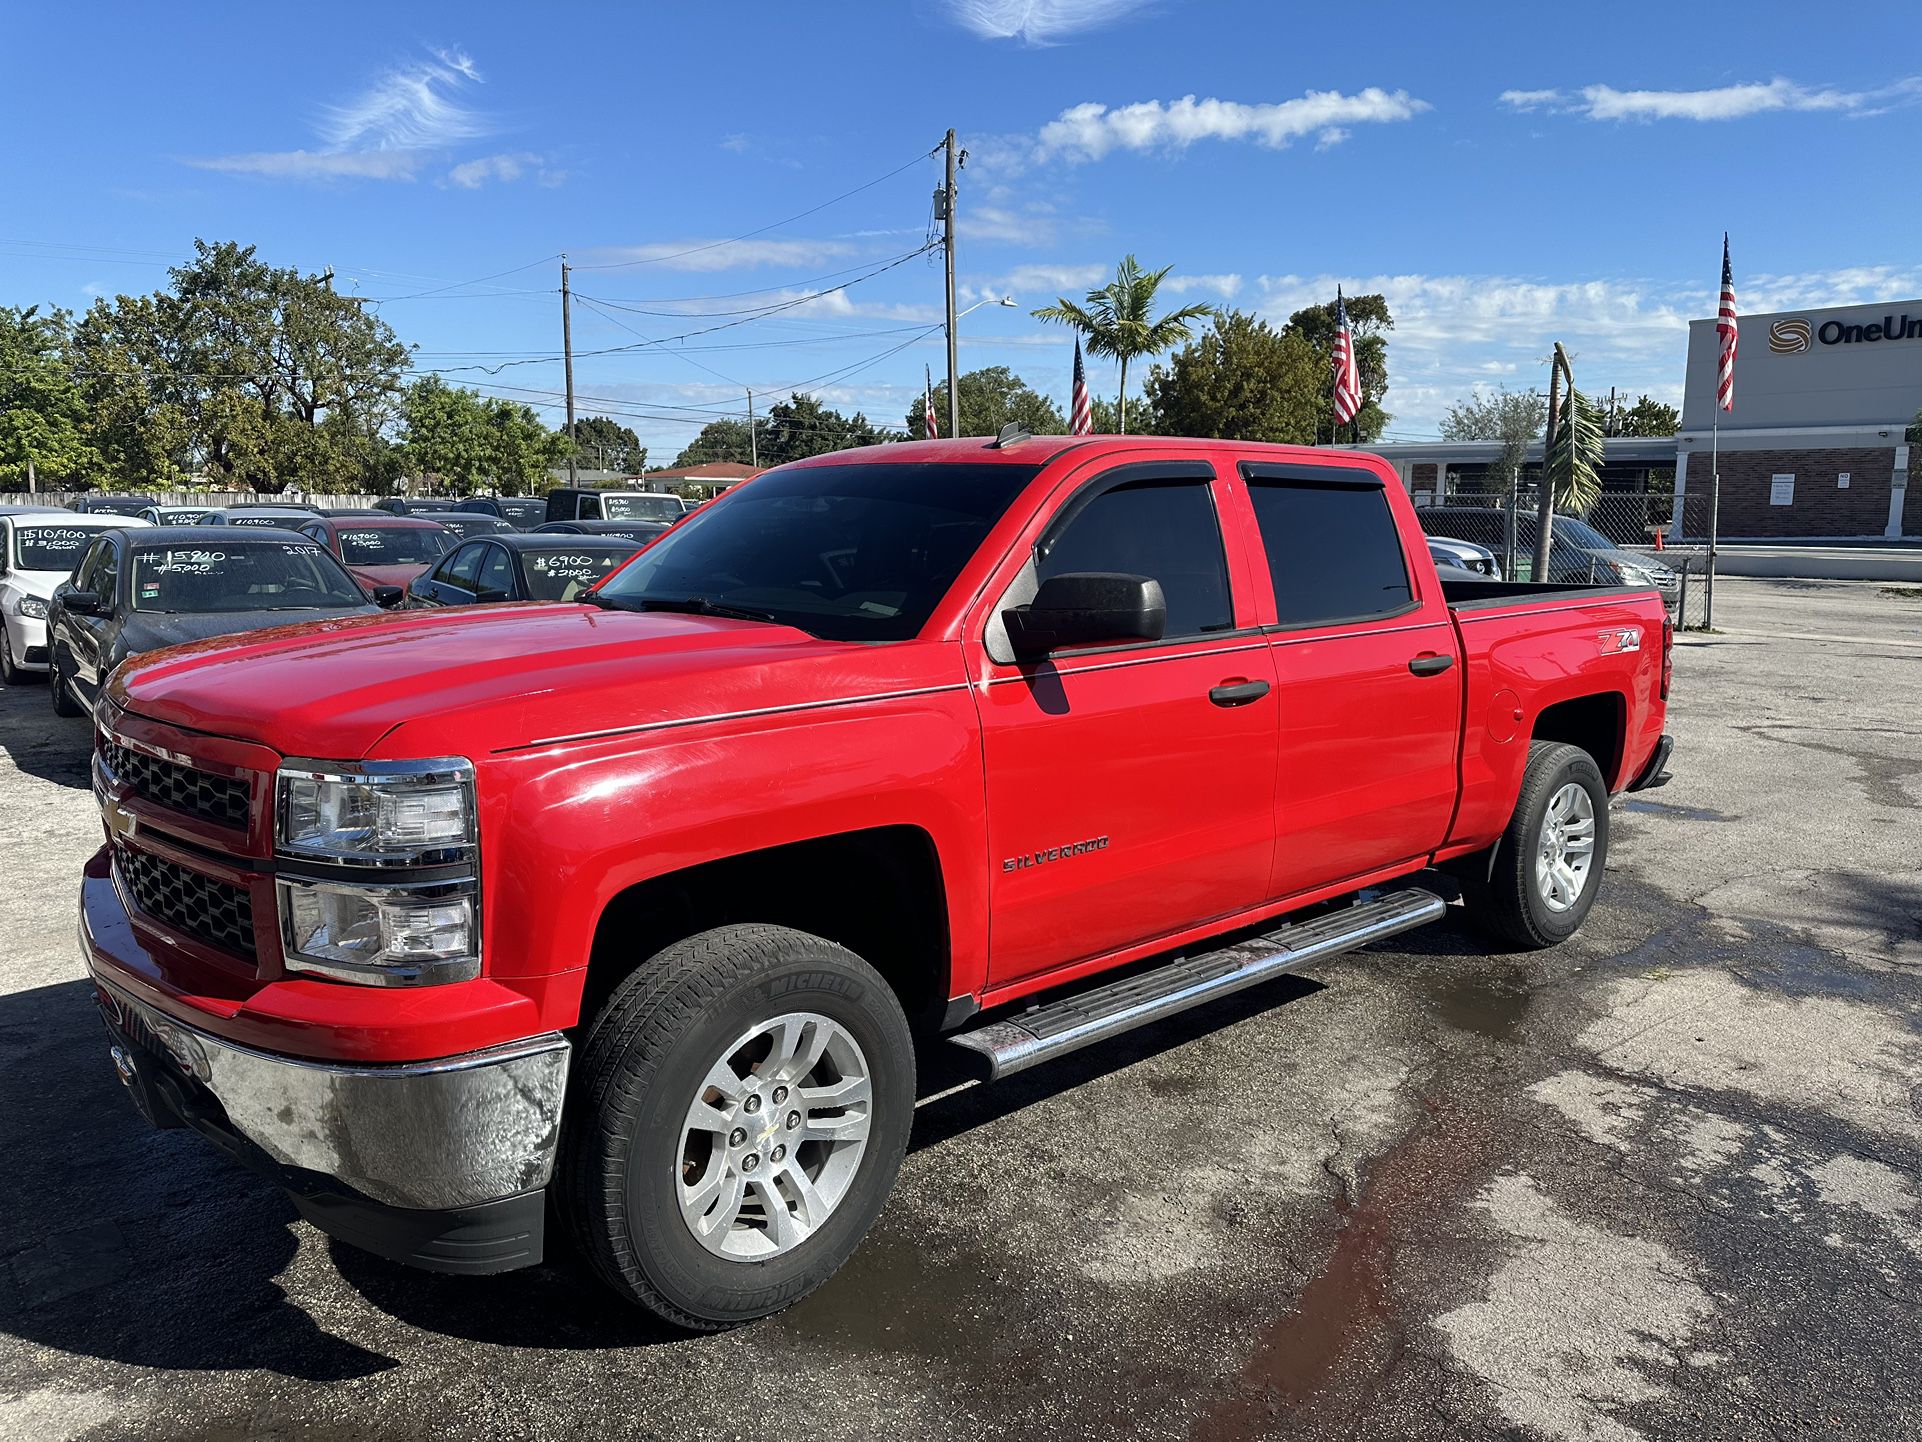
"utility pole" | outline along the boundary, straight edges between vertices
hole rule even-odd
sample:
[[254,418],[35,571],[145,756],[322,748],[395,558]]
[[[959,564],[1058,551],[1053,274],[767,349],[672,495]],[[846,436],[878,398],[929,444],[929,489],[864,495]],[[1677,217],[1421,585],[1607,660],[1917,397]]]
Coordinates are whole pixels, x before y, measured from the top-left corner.
[[946,171],[943,207],[948,399],[948,434],[951,439],[959,436],[958,367],[955,261],[955,232],[956,182],[958,163],[956,132],[950,127],[945,136]]
[[570,267],[563,257],[561,264],[561,288],[563,331],[566,416],[566,431],[570,445],[568,460],[569,486],[578,486],[578,471],[574,443],[576,434],[574,384],[571,342]]
[[750,387],[747,391],[748,419],[748,436],[750,444],[750,464],[758,469],[758,443],[755,424],[753,393]]

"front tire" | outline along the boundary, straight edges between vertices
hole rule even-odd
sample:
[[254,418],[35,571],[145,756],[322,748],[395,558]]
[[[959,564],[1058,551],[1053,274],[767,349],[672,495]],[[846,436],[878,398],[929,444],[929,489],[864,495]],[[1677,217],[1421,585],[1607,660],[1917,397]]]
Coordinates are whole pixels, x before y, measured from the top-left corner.
[[64,718],[77,718],[85,714],[85,709],[72,694],[70,682],[60,663],[60,649],[53,646],[50,650],[49,675],[50,700],[55,715]]
[[1585,750],[1564,743],[1535,741],[1531,745],[1516,808],[1502,837],[1490,851],[1471,858],[1463,886],[1465,904],[1474,923],[1500,939],[1524,949],[1542,949],[1567,940],[1579,928],[1594,903],[1605,867],[1608,843],[1608,792],[1596,762]]
[[915,1090],[913,1043],[905,1016],[890,986],[862,959],[825,940],[785,928],[758,924],[721,927],[669,946],[624,980],[589,1027],[581,1045],[555,1186],[562,1221],[597,1273],[619,1293],[678,1326],[714,1331],[778,1312],[824,1283],[847,1259],[877,1216],[894,1182],[911,1128]]
[[11,634],[3,622],[0,622],[0,683],[10,687],[22,684],[27,678],[27,674],[16,665],[11,639]]

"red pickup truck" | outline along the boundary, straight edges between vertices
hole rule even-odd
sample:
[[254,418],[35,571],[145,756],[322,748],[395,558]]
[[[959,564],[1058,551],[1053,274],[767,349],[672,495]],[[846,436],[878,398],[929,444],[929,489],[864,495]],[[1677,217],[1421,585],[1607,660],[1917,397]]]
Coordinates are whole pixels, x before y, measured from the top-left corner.
[[1369,455],[1199,440],[1003,436],[831,454],[773,470],[713,502],[577,602],[370,616],[180,648],[129,663],[100,698],[93,774],[108,841],[84,869],[81,936],[120,1076],[150,1120],[193,1127],[285,1186],[306,1218],[346,1242],[425,1267],[476,1274],[540,1262],[550,1213],[615,1290],[687,1328],[724,1327],[791,1304],[839,1267],[885,1203],[913,1123],[916,1038],[950,1037],[995,1077],[1443,915],[1442,896],[1402,880],[1433,868],[1452,873],[1471,916],[1511,947],[1553,945],[1578,927],[1603,879],[1610,794],[1666,780],[1670,628],[1656,591],[1439,578],[1406,493]]

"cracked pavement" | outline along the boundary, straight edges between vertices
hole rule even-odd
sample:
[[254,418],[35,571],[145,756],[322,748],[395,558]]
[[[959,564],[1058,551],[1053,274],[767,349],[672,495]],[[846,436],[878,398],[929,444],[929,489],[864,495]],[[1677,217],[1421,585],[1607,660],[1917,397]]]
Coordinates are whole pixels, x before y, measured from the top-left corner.
[[858,1256],[825,1290],[784,1315],[724,1337],[680,1338],[622,1310],[566,1262],[493,1280],[426,1277],[353,1253],[298,1223],[283,1198],[188,1135],[146,1133],[114,1082],[71,940],[78,866],[99,835],[85,780],[85,725],[51,718],[42,687],[0,691],[0,827],[9,838],[9,885],[0,891],[1,1076],[0,1439],[755,1438],[799,1428],[813,1438],[1659,1438],[1922,1437],[1922,1380],[1913,1332],[1922,1243],[1922,603],[1865,583],[1722,580],[1717,590],[1727,634],[1677,644],[1674,783],[1616,804],[1607,889],[1581,936],[1551,953],[1501,954],[1451,920],[984,1088],[935,1047],[923,1054],[923,1101],[898,1192]]

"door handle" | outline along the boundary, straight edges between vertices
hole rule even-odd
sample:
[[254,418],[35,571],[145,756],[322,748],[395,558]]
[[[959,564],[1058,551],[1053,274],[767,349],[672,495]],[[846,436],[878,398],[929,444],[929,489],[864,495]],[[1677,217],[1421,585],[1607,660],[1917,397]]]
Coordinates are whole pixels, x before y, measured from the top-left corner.
[[1454,664],[1453,655],[1443,655],[1425,654],[1411,659],[1408,663],[1408,670],[1416,676],[1432,676],[1442,674]]
[[1267,695],[1271,688],[1270,683],[1260,680],[1224,683],[1211,688],[1208,694],[1211,703],[1223,707],[1235,707],[1251,703]]

